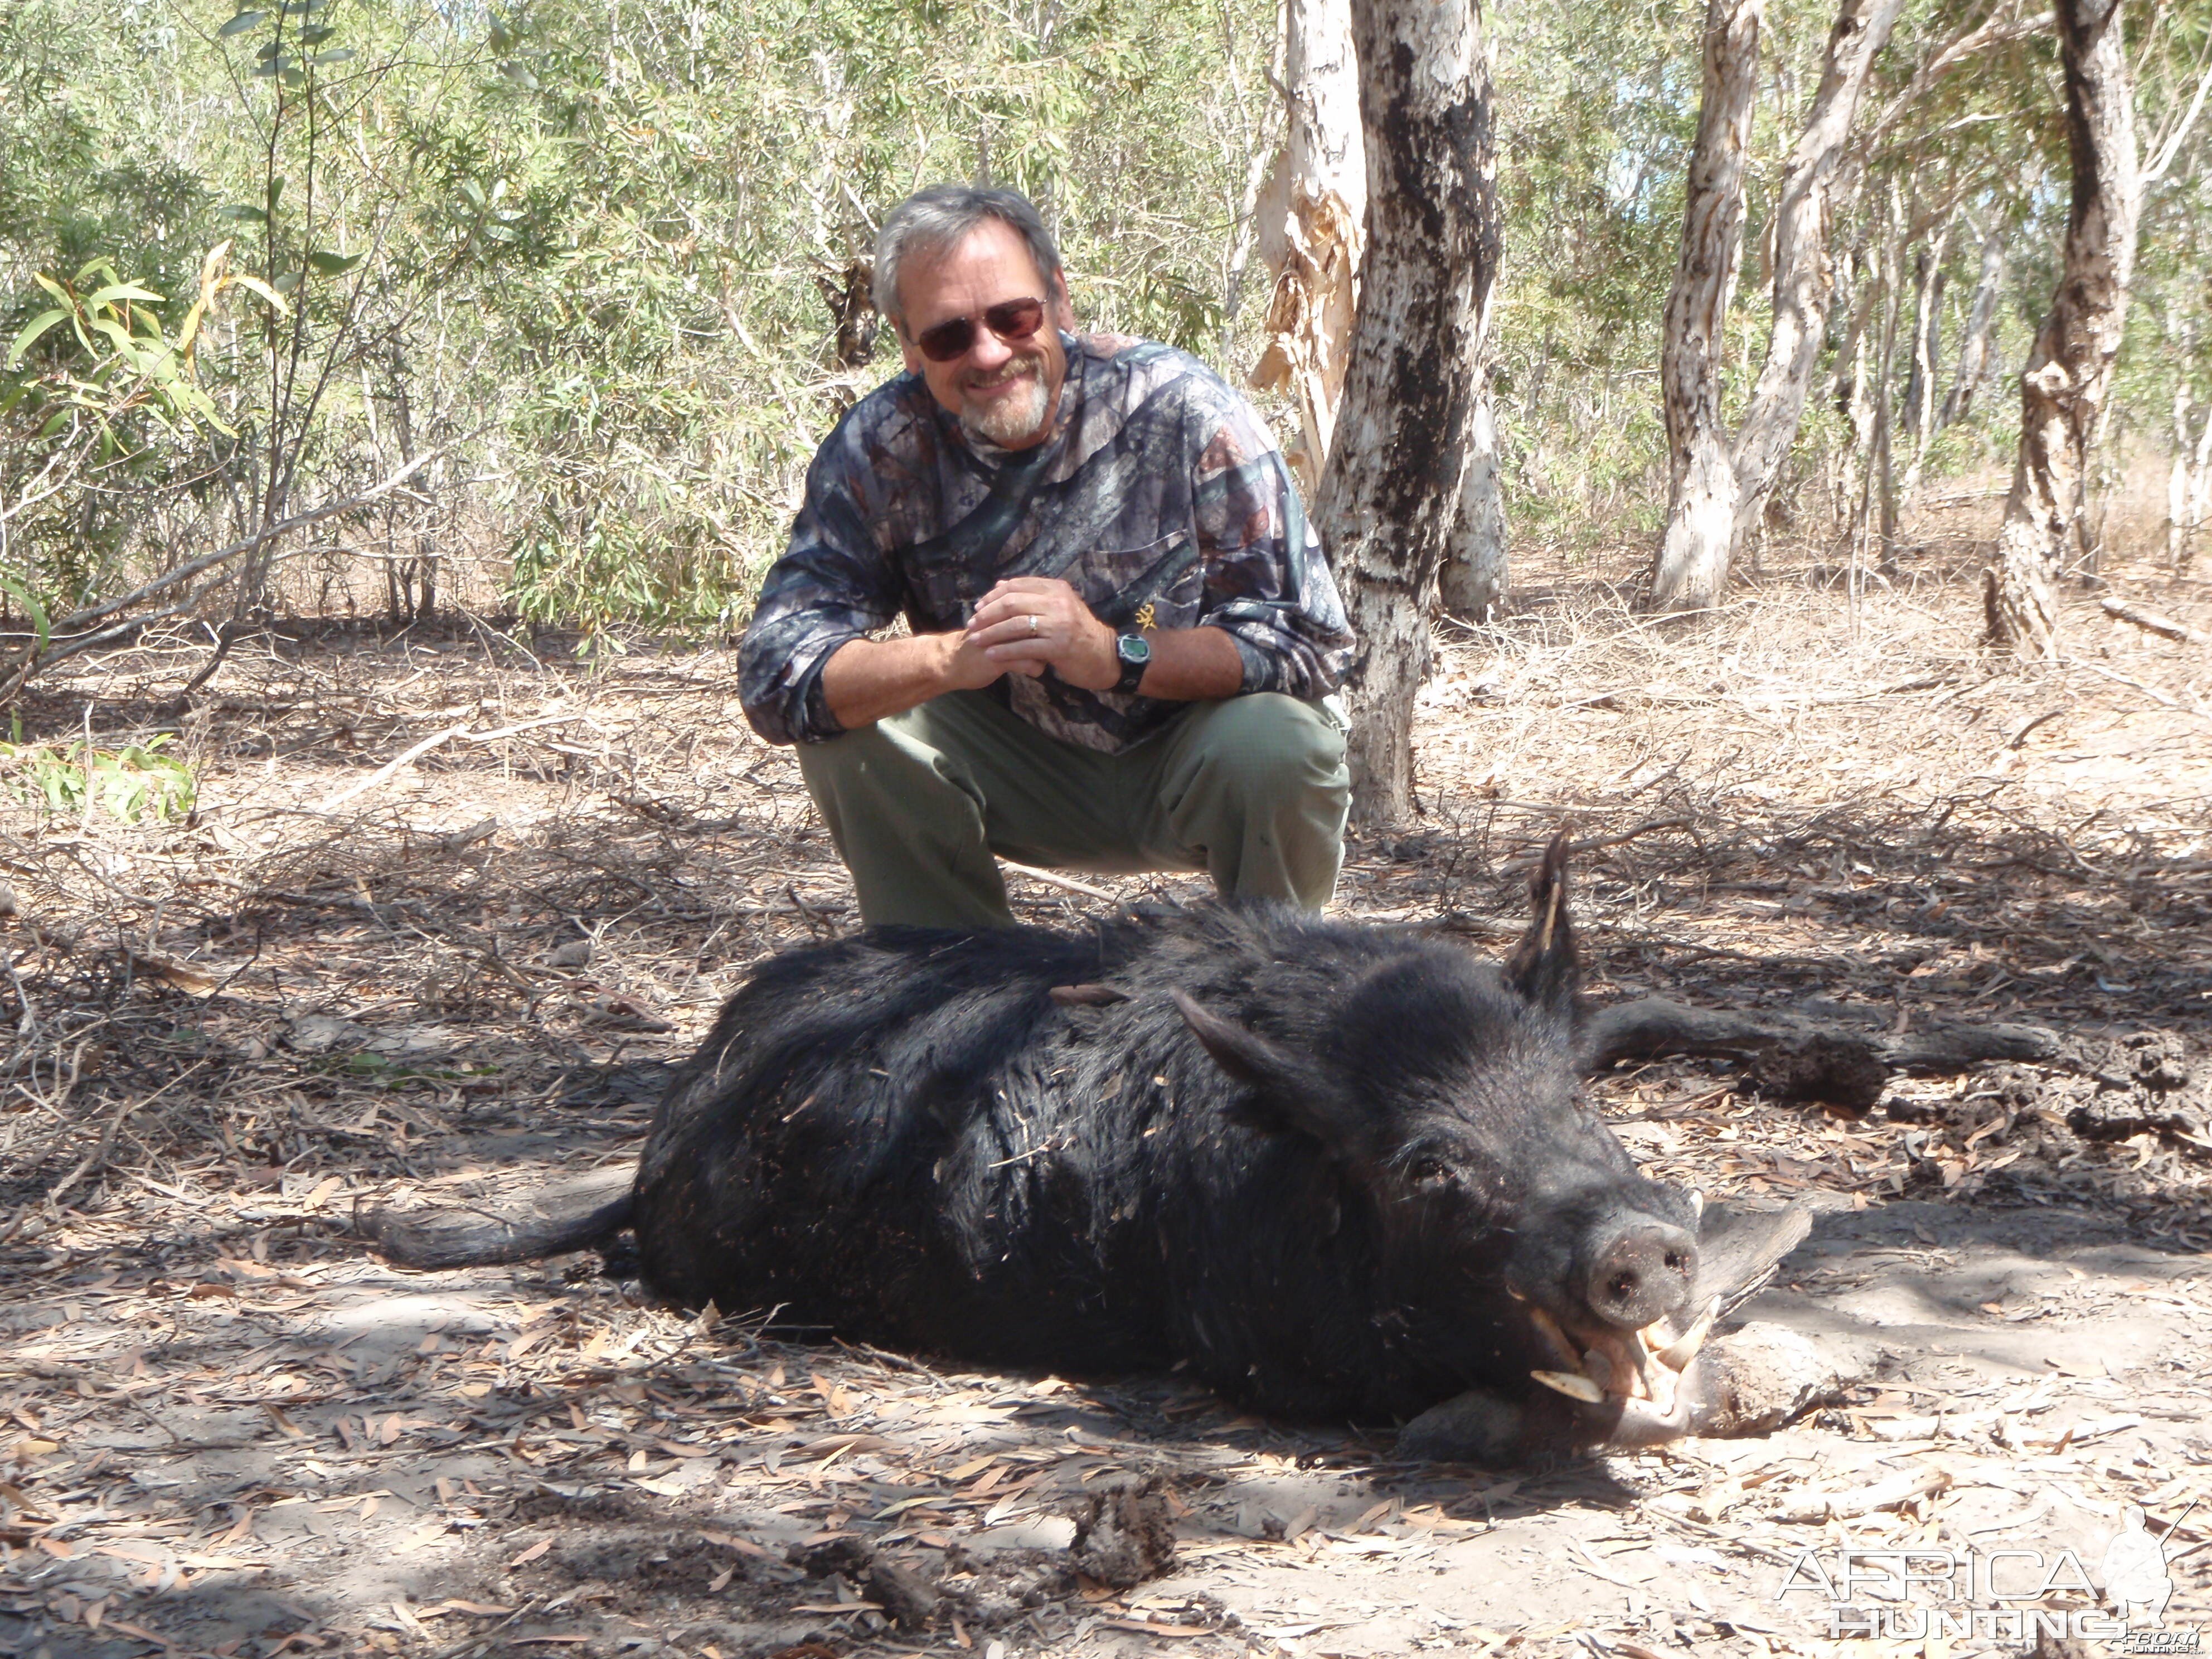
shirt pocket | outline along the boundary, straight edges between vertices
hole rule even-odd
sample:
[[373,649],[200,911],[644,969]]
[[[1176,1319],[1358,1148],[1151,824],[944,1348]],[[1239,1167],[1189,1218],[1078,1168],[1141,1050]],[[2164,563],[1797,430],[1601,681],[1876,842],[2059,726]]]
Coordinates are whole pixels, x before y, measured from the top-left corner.
[[1186,530],[1180,530],[1135,548],[1096,550],[1085,559],[1084,596],[1096,616],[1117,629],[1189,627],[1198,616],[1203,596],[1203,572],[1194,538]]

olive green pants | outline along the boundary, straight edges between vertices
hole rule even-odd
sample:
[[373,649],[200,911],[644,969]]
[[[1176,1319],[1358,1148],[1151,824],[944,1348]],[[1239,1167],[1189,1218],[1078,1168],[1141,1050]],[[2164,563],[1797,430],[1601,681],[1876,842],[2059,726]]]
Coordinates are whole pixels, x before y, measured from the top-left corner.
[[1191,705],[1165,728],[1120,754],[1103,753],[1046,736],[982,692],[948,693],[906,713],[820,743],[798,745],[802,775],[854,880],[864,922],[970,927],[1014,925],[994,854],[1036,866],[1104,872],[1206,870],[1221,894],[1279,897],[1317,911],[1329,900],[1340,865],[1348,792],[1342,726],[1323,706],[1267,692]]

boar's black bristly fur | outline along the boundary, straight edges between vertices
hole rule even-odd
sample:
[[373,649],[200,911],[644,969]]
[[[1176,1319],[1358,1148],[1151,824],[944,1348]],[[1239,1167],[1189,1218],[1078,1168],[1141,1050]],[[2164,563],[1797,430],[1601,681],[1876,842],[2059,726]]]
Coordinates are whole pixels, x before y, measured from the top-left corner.
[[1314,918],[1264,902],[1135,915],[1073,937],[1033,930],[966,933],[887,928],[768,960],[727,1002],[710,1035],[670,1085],[643,1154],[629,1212],[648,1285],[682,1304],[781,1309],[784,1323],[982,1362],[1099,1373],[1176,1364],[1254,1407],[1297,1416],[1380,1419],[1412,1414],[1473,1385],[1526,1395],[1530,1370],[1556,1364],[1528,1319],[1534,1304],[1573,1331],[1594,1327],[1583,1284],[1613,1269],[1641,1229],[1692,1242],[1697,1221],[1686,1194],[1646,1181],[1579,1097],[1571,1060],[1577,977],[1558,842],[1535,876],[1536,916],[1502,970],[1438,939]]

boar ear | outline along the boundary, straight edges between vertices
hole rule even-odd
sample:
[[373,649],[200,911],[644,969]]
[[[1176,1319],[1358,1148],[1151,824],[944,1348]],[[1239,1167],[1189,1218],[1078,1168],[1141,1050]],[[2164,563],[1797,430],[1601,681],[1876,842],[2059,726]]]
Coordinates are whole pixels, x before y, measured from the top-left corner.
[[1567,905],[1566,860],[1571,824],[1563,823],[1547,848],[1530,879],[1532,913],[1530,925],[1504,966],[1507,982],[1531,1004],[1564,1015],[1571,1013],[1579,988],[1579,968],[1574,936]]
[[1242,1025],[1212,1012],[1179,988],[1170,993],[1188,1025],[1216,1062],[1235,1080],[1259,1085],[1275,1085],[1291,1079],[1298,1071],[1293,1058],[1269,1041]]
[[1297,1129],[1327,1142],[1334,1140],[1334,1126],[1319,1093],[1326,1086],[1316,1066],[1243,1025],[1213,1013],[1179,989],[1170,993],[1185,1021],[1214,1061],[1234,1080],[1251,1085],[1256,1096],[1231,1108],[1230,1115],[1248,1127],[1272,1133]]

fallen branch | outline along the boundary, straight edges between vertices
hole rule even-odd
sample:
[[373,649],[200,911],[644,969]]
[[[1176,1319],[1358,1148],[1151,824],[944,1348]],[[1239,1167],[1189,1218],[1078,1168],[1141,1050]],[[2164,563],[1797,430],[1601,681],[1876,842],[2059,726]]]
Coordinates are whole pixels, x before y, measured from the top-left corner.
[[1585,1074],[1600,1074],[1624,1059],[1647,1060],[1675,1055],[1719,1057],[1748,1061],[1747,1082],[1770,1097],[1783,1100],[1820,1100],[1857,1110],[1873,1106],[1895,1072],[1955,1074],[1983,1062],[2046,1062],[2061,1057],[2059,1036],[2044,1028],[2004,1024],[1950,1027],[1901,1036],[1858,1031],[1787,1015],[1751,1016],[1649,997],[1598,1009],[1582,1030],[1581,1066]]
[[573,722],[583,718],[580,714],[568,714],[549,716],[484,732],[471,732],[461,725],[447,728],[415,744],[363,780],[337,791],[325,799],[315,811],[327,815],[378,786],[433,750],[453,739],[477,744],[502,739],[537,728]]
[[2108,596],[2100,599],[2100,608],[2109,616],[2150,633],[2185,644],[2212,645],[2212,635],[2158,612],[2153,611],[2115,597]]
[[50,641],[64,635],[79,635],[137,605],[166,592],[235,557],[263,547],[282,535],[368,504],[400,488],[411,476],[447,453],[445,447],[425,453],[366,491],[277,521],[247,538],[189,562],[126,594],[73,613],[49,624],[49,645],[44,648],[35,643],[23,653],[0,696],[0,702],[14,696],[40,665],[66,658],[100,642],[100,636],[84,635],[53,646]]
[[5,702],[20,690],[33,669],[51,665],[90,650],[128,641],[155,623],[182,615],[191,608],[187,601],[88,634],[79,635],[59,645],[44,648],[32,647],[32,654],[25,668],[0,694],[0,702]]

